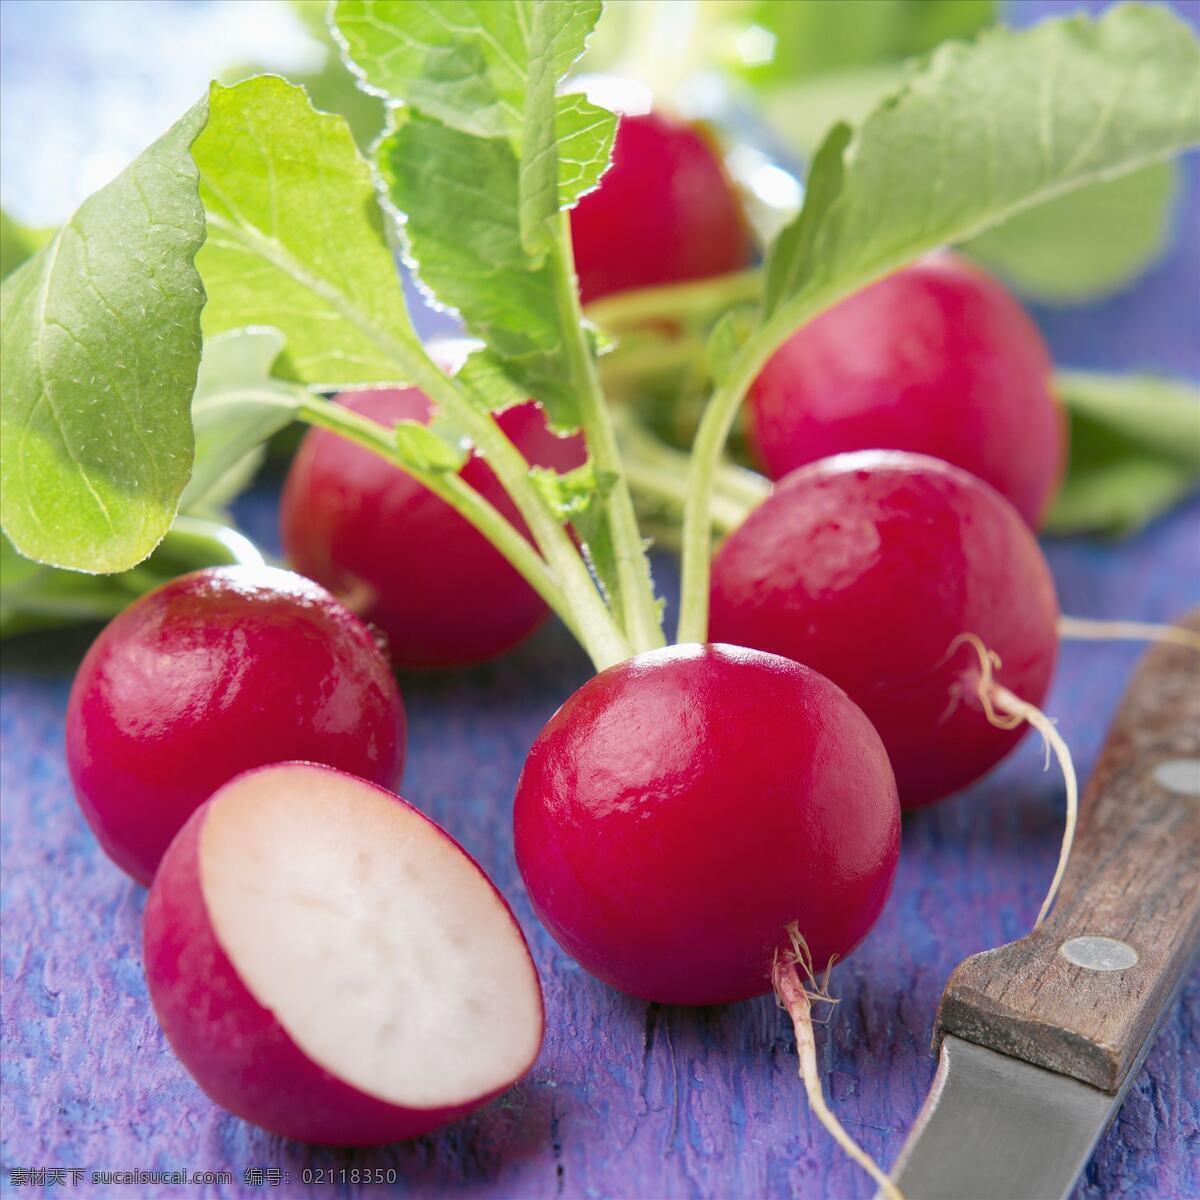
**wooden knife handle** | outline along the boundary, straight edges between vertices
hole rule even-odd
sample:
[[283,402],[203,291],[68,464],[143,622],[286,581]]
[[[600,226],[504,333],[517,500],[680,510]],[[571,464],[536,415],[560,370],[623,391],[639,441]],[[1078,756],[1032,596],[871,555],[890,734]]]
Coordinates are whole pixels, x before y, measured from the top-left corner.
[[[1055,907],[1042,927],[1023,939],[963,960],[942,993],[934,1045],[947,1033],[1118,1093],[1194,956],[1200,939],[1200,651],[1180,644],[1158,644],[1146,654],[1126,694],[1083,798],[1076,841]],[[1200,632],[1200,609],[1181,624]]]

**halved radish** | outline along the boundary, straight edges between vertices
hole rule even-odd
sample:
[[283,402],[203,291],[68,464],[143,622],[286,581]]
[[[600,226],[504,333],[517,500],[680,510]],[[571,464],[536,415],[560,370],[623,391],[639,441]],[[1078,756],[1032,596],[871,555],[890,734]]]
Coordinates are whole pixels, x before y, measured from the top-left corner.
[[322,1143],[373,1145],[422,1134],[476,1107],[506,1089],[530,1068],[540,1049],[544,1019],[539,981],[522,934],[504,899],[469,855],[431,820],[381,787],[326,767],[290,762],[256,769],[231,780],[197,811],[173,841],[153,882],[145,912],[144,957],[151,998],[167,1039],[204,1091],[230,1111],[281,1135]]

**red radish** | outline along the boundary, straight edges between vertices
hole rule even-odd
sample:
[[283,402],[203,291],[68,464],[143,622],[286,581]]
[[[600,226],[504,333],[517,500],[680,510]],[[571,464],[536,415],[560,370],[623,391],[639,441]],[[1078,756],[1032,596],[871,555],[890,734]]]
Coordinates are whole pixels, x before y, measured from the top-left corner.
[[104,629],[83,660],[69,696],[66,723],[67,761],[80,807],[108,856],[137,881],[148,884],[171,839],[216,788],[248,768],[301,756],[354,772],[389,786],[398,782],[404,761],[406,714],[386,658],[365,626],[320,586],[289,572],[267,567],[209,568],[176,578],[136,601]]
[[1057,651],[1057,601],[1049,570],[1033,536],[1013,507],[988,485],[940,460],[900,452],[869,451],[832,457],[792,472],[725,542],[714,560],[710,625],[713,638],[785,655],[826,674],[860,705],[884,739],[905,807],[924,805],[967,786],[1003,758],[1021,737],[1025,727],[1001,728],[989,721],[978,692],[980,659],[970,645],[955,640],[969,633],[1002,660],[995,681],[1029,705],[1040,706],[1049,686]]
[[918,262],[858,292],[798,330],[773,356],[750,389],[747,408],[747,432],[752,450],[768,474],[778,479],[800,465],[837,453],[875,448],[916,451],[946,460],[987,481],[1008,499],[1032,527],[1036,527],[1060,480],[1066,457],[1066,428],[1061,407],[1051,390],[1052,361],[1036,326],[1013,297],[995,279],[960,257],[941,253]]
[[[545,618],[547,606],[483,535],[428,489],[377,455],[333,433],[316,429],[307,434],[288,474],[281,505],[282,538],[289,561],[298,570],[325,585],[386,634],[393,662],[404,667],[446,667],[467,665],[493,658],[525,638]],[[497,417],[502,429],[532,463],[562,471],[581,465],[587,456],[581,437],[559,438],[547,428],[542,407],[531,402],[508,409]],[[348,392],[338,399],[348,408],[386,426],[401,420],[428,421],[432,407],[427,397],[418,389]],[[520,529],[525,529],[516,509],[486,462],[474,455],[463,468],[462,477]]]
[[620,116],[610,166],[597,189],[584,196],[570,213],[574,258],[584,304],[610,293],[703,278],[739,270],[749,263],[753,248],[750,229],[738,197],[714,145],[699,127],[654,113]]
[[773,956],[791,947],[787,926],[796,924],[819,965],[849,953],[870,929],[889,893],[899,853],[899,812],[895,784],[883,745],[864,715],[841,690],[813,670],[774,655],[728,646],[682,646],[648,652],[607,669],[579,689],[548,722],[530,752],[518,784],[514,820],[517,861],[535,908],[561,945],[589,971],[625,992],[664,1003],[715,1004],[771,991]]
[[334,1144],[376,1144],[424,1134],[504,1091],[532,1066],[541,1045],[544,1017],[538,977],[513,913],[478,865],[449,835],[407,803],[374,784],[310,763],[286,763],[253,770],[226,784],[193,816],[172,844],[152,885],[145,912],[144,960],[151,999],[168,1040],[201,1087],[221,1106],[281,1136]]

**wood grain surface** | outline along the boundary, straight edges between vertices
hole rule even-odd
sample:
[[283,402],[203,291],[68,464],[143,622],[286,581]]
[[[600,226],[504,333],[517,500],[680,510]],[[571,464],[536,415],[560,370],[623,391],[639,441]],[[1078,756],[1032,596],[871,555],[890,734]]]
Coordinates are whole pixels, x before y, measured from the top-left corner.
[[[1079,825],[1071,860],[1053,911],[1041,927],[1023,939],[969,958],[954,971],[942,998],[935,1040],[949,1033],[1116,1093],[1195,956],[1200,935],[1200,793],[1182,794],[1163,785],[1155,771],[1166,763],[1187,761],[1200,773],[1200,653],[1190,647],[1164,644],[1151,650],[1137,669],[1082,798]],[[1061,951],[1070,938],[1113,938],[1137,956],[1125,970],[1093,970],[1069,960]],[[1200,614],[1192,613],[1186,625],[1200,632]]]
[[[71,674],[87,644],[88,634],[33,636],[5,646],[0,695],[3,919],[3,1086],[0,1092],[0,1189],[14,1166],[229,1170],[235,1182],[182,1188],[188,1196],[251,1197],[263,1190],[242,1184],[245,1169],[278,1169],[283,1195],[364,1196],[362,1185],[305,1181],[304,1172],[371,1168],[394,1173],[396,1195],[492,1198],[850,1198],[871,1196],[870,1182],[838,1153],[804,1107],[788,1023],[769,999],[715,1009],[661,1008],[624,997],[589,977],[558,950],[531,912],[511,855],[511,797],[525,750],[558,703],[587,676],[587,665],[560,627],[548,626],[528,644],[493,666],[451,676],[408,676],[401,680],[411,720],[411,753],[403,793],[458,837],[504,890],[528,935],[546,993],[547,1043],[532,1074],[498,1101],[437,1135],[373,1151],[343,1152],[279,1140],[220,1111],[196,1087],[166,1047],[147,1002],[138,949],[144,893],[103,858],[75,806],[62,761],[62,720]],[[908,817],[895,894],[871,936],[833,975],[840,1003],[817,1039],[827,1093],[850,1132],[884,1163],[894,1159],[931,1080],[936,1062],[929,1049],[938,998],[953,967],[967,955],[1026,933],[1052,872],[1062,817],[1061,784],[1029,738],[1000,770],[964,795]],[[1192,979],[1175,1007],[1076,1196],[1180,1199],[1200,1194],[1200,1168],[1193,1150],[1200,1136],[1200,979]],[[1200,592],[1199,503],[1119,547],[1081,540],[1047,547],[1066,606],[1077,612],[1166,618]],[[1064,647],[1057,682],[1048,703],[1087,777],[1138,652],[1134,647],[1077,644]],[[269,496],[243,506],[244,519],[268,541],[275,514]]]

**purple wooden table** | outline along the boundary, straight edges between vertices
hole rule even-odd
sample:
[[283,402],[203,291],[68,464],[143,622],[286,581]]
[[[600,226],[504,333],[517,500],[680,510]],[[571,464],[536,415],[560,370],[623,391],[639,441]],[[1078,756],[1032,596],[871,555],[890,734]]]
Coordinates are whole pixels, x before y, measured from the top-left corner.
[[[529,1077],[492,1105],[438,1135],[365,1153],[315,1148],[274,1138],[217,1109],[202,1095],[166,1048],[148,1004],[138,956],[144,893],[104,859],[75,806],[62,760],[63,715],[70,679],[93,632],[29,636],[6,644],[0,682],[3,1053],[0,1107],[0,1192],[18,1194],[11,1169],[47,1167],[230,1172],[233,1182],[172,1187],[79,1185],[91,1195],[359,1195],[351,1171],[378,1168],[403,1196],[698,1198],[867,1197],[873,1188],[835,1149],[805,1109],[787,1023],[769,999],[699,1011],[644,1004],[601,986],[562,954],[534,919],[513,862],[509,808],[520,763],[545,718],[588,674],[587,662],[560,627],[551,625],[501,662],[462,674],[402,678],[410,719],[410,757],[403,793],[463,841],[507,895],[528,934],[547,995],[546,1047]],[[1005,765],[968,793],[908,818],[896,890],[878,926],[833,980],[842,1002],[817,1039],[826,1088],[846,1128],[883,1162],[892,1161],[933,1077],[929,1040],[936,1003],[949,971],[963,956],[1026,932],[1049,879],[1061,830],[1061,785],[1030,740]],[[1075,1194],[1082,1197],[1192,1197],[1200,1195],[1200,978],[1191,980]],[[1183,219],[1197,204],[1197,173],[1193,162],[1171,256],[1124,296],[1082,310],[1036,312],[1060,360],[1070,365],[1162,369],[1200,377],[1200,230]],[[1046,545],[1066,612],[1161,621],[1200,601],[1200,503],[1192,502],[1128,542],[1077,540]],[[1127,646],[1065,646],[1049,703],[1086,778],[1138,651]],[[265,546],[276,546],[274,496],[270,483],[243,502],[239,516]],[[279,1185],[244,1183],[245,1170],[279,1171]],[[673,565],[663,558],[656,569],[664,591],[675,586]],[[305,1184],[303,1172],[333,1169],[336,1181]],[[1063,5],[1019,5],[1018,21]]]

